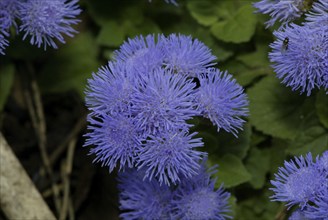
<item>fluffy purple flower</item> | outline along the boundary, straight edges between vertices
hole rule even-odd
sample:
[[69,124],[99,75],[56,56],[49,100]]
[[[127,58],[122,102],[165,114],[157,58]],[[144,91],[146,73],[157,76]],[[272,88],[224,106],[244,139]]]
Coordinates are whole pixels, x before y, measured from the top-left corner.
[[309,13],[306,16],[306,18],[307,22],[319,24],[324,28],[327,30],[328,26],[328,1],[324,0],[320,0],[318,1],[313,3],[313,6]]
[[[114,62],[110,62],[105,66],[100,68],[97,73],[93,73],[93,78],[88,80],[88,84],[86,92],[86,104],[90,110],[94,113],[99,112],[109,114],[120,112],[128,114],[131,103],[131,97],[134,91],[134,87],[131,79],[132,73],[127,73],[124,63],[120,62],[112,63]],[[133,76],[135,80],[136,76]]]
[[120,191],[119,196],[119,201],[120,205],[119,207],[122,212],[119,216],[123,219],[143,219],[147,220],[160,219],[169,219],[170,211],[170,204],[172,195],[171,190],[167,185],[159,185],[158,181],[154,179],[149,181],[150,180],[143,180],[144,175],[143,170],[139,171],[135,169],[130,169],[124,172],[120,172],[118,175],[118,187]]
[[307,153],[306,157],[300,156],[289,162],[285,161],[284,167],[280,167],[277,174],[275,174],[275,180],[270,183],[275,187],[270,189],[274,192],[274,195],[271,197],[273,201],[287,202],[287,206],[290,207],[293,205],[299,205],[301,208],[301,210],[308,207],[310,202],[314,202],[318,193],[322,190],[324,183],[327,183],[327,175],[317,168],[314,164],[311,153]]
[[117,61],[126,63],[128,71],[134,71],[136,70],[144,72],[149,72],[163,65],[164,54],[162,41],[155,43],[155,35],[148,35],[144,38],[143,36],[136,37],[132,39],[129,39],[120,46],[119,50],[114,52],[114,59]]
[[39,47],[44,43],[44,50],[48,45],[54,48],[58,48],[54,40],[55,39],[62,43],[65,43],[64,35],[71,37],[77,32],[71,26],[76,24],[80,21],[75,17],[82,13],[77,4],[78,0],[53,0],[49,1],[45,0],[27,0],[20,3],[20,9],[19,13],[21,21],[20,30],[24,32],[23,40],[30,35],[30,43]]
[[165,48],[165,58],[164,63],[166,68],[174,71],[172,72],[183,74],[183,75],[195,77],[196,75],[205,71],[209,67],[215,65],[214,61],[216,57],[212,55],[211,50],[203,43],[195,39],[190,36],[171,34],[167,38],[161,37],[161,41],[165,41],[164,50]]
[[276,21],[287,23],[297,18],[298,18],[306,11],[310,8],[312,3],[311,0],[287,0],[289,1],[283,0],[261,0],[261,1],[254,3],[253,6],[259,10],[256,11],[263,14],[267,14],[271,17],[269,21],[265,22],[267,28],[271,26],[273,26]]
[[213,124],[217,126],[218,130],[223,129],[236,135],[237,129],[241,128],[244,122],[244,120],[240,118],[243,116],[247,116],[248,111],[247,108],[248,103],[246,94],[243,92],[243,88],[233,79],[231,75],[226,72],[221,72],[216,69],[212,68],[207,70],[207,74],[201,74],[199,77],[200,82],[200,86],[196,94],[196,100],[198,105],[198,109],[203,116],[210,119]]
[[308,220],[310,219],[306,218],[303,211],[299,209],[298,209],[294,211],[288,219],[289,220]]
[[94,148],[90,149],[90,154],[95,154],[96,156],[93,162],[101,162],[102,166],[108,166],[110,172],[119,164],[119,169],[124,169],[124,167],[133,167],[135,162],[136,151],[141,145],[141,140],[138,134],[134,124],[133,118],[120,114],[114,115],[107,115],[91,116],[87,118],[90,123],[89,127],[90,133],[85,134],[87,138],[85,146],[94,145]]
[[180,180],[181,176],[189,178],[197,174],[199,167],[198,161],[206,154],[197,150],[194,148],[202,147],[203,143],[200,138],[194,138],[196,133],[189,134],[183,131],[175,131],[162,132],[156,136],[150,135],[148,140],[146,140],[142,147],[138,152],[138,161],[137,165],[138,169],[145,167],[146,171],[145,174],[145,178],[153,179],[154,178],[158,179],[160,184],[164,183],[170,186],[170,183],[177,184]]
[[312,220],[320,219],[325,220],[328,218],[328,176],[326,180],[326,185],[324,189],[320,192],[318,194],[312,205],[307,208],[304,212],[306,217],[307,217]]
[[198,172],[198,175],[190,179],[184,178],[178,186],[173,195],[172,204],[172,213],[173,219],[179,219],[183,220],[194,219],[198,219],[207,220],[211,219],[222,220],[232,218],[227,214],[230,212],[230,208],[228,204],[228,200],[230,196],[230,193],[224,191],[222,184],[219,189],[215,190],[214,186],[216,181],[211,179],[210,176],[211,174],[217,172],[212,168],[206,171],[205,163],[203,163]]
[[18,16],[18,6],[20,1],[16,0],[0,0],[0,33],[8,33],[9,29],[12,25],[16,26],[16,24],[15,20]]
[[160,132],[175,129],[185,129],[188,125],[185,121],[198,114],[195,108],[193,100],[194,98],[193,90],[196,84],[182,75],[178,74],[174,74],[169,70],[167,71],[160,68],[143,77],[140,81],[134,92],[132,100],[133,102],[132,111],[136,118],[137,124],[144,133],[145,135],[152,134],[154,135]]
[[309,97],[313,89],[322,87],[327,88],[328,86],[328,46],[327,29],[316,27],[310,24],[302,26],[293,24],[273,33],[277,39],[269,46],[273,49],[269,54],[270,61],[274,64],[272,66],[278,77],[283,83],[292,88],[292,90],[300,90],[300,94],[306,92]]

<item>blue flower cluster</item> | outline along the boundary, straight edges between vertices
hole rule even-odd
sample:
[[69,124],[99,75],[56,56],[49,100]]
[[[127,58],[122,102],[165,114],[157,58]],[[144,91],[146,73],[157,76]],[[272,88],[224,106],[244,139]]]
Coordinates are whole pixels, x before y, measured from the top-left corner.
[[305,156],[296,157],[292,160],[284,163],[284,167],[280,167],[277,174],[275,174],[275,180],[271,181],[274,188],[272,188],[274,195],[271,197],[273,201],[287,202],[289,208],[295,205],[299,206],[299,209],[294,212],[289,219],[299,219],[320,220],[324,220],[328,218],[328,151],[325,151],[321,157],[317,157],[314,162],[311,153],[309,153]]
[[164,185],[160,185],[158,181],[154,180],[143,180],[143,175],[144,169],[138,172],[134,169],[130,169],[125,172],[121,172],[118,177],[120,193],[119,195],[120,203],[120,209],[124,212],[119,216],[123,219],[143,219],[147,220],[158,219],[181,219],[185,220],[194,219],[209,219],[222,220],[232,218],[227,214],[231,211],[228,202],[230,193],[224,191],[222,186],[217,190],[214,189],[215,181],[209,177],[216,171],[214,166],[207,171],[204,161],[198,171],[198,174],[191,179],[181,178],[181,183],[175,187]]
[[209,49],[201,42],[188,36],[173,34],[167,37],[160,35],[156,36],[137,37],[126,42],[114,53],[114,60],[103,67],[89,79],[86,94],[86,103],[91,112],[88,118],[90,125],[85,146],[94,145],[90,152],[96,155],[95,161],[109,167],[110,173],[117,166],[122,170],[135,167],[139,170],[144,170],[144,179],[156,179],[161,184],[169,185],[181,183],[181,178],[189,178],[198,174],[199,162],[207,153],[197,150],[204,145],[201,138],[196,137],[197,133],[191,133],[189,120],[196,116],[202,116],[209,119],[219,130],[223,129],[236,135],[237,129],[241,129],[244,121],[241,117],[246,116],[248,111],[247,107],[248,103],[246,95],[243,90],[229,74],[213,68],[215,58]]
[[[47,46],[57,48],[55,41],[56,40],[62,43],[66,43],[63,34],[72,37],[76,32],[71,26],[76,24],[80,21],[75,17],[82,13],[77,4],[78,0],[50,0],[52,1],[44,0],[0,0],[0,54],[4,55],[5,48],[9,45],[8,39],[11,27],[16,28],[17,32],[23,32],[23,40],[30,36],[30,43],[39,47],[43,44],[45,50]],[[19,21],[19,26],[16,22],[17,18]]]
[[312,5],[312,1],[301,0],[281,1],[264,0],[253,4],[263,13],[270,13],[271,19],[268,24],[272,25],[276,20],[285,21],[289,21],[307,11],[305,21],[302,25],[292,24],[286,24],[280,27],[274,34],[277,39],[269,46],[273,49],[269,54],[269,58],[276,73],[278,78],[282,80],[283,83],[292,88],[293,91],[297,90],[310,96],[313,89],[320,88],[328,89],[328,2],[325,0],[319,0]]

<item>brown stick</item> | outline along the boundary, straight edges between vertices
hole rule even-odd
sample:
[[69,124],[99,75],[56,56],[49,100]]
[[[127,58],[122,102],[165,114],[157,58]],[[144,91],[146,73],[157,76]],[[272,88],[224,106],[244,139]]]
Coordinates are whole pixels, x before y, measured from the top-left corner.
[[52,220],[56,218],[54,216],[40,194],[14,154],[10,147],[7,143],[1,132],[0,134],[0,195],[0,204],[1,208],[8,219],[15,219]]

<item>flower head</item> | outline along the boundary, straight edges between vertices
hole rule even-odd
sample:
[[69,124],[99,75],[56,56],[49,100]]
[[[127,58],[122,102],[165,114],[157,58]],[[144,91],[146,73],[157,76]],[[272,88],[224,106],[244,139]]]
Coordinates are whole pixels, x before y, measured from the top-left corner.
[[274,191],[274,194],[271,198],[275,201],[279,201],[286,202],[289,207],[293,205],[299,205],[302,210],[307,207],[309,202],[313,202],[315,199],[318,192],[322,189],[323,185],[321,185],[327,181],[327,176],[314,166],[311,153],[309,153],[305,157],[301,156],[299,157],[295,157],[294,160],[289,162],[285,161],[284,166],[279,168],[278,174],[275,174],[275,180],[271,182],[274,187],[270,189]]
[[0,33],[8,33],[9,29],[12,25],[16,26],[16,24],[15,20],[18,16],[18,6],[20,3],[20,1],[18,0],[0,0]]
[[175,129],[183,129],[188,126],[186,120],[191,119],[191,117],[197,115],[198,113],[195,109],[193,100],[194,98],[193,90],[196,85],[189,79],[184,76],[178,74],[174,74],[169,70],[167,71],[163,69],[159,68],[145,76],[139,81],[139,85],[137,85],[133,95],[132,102],[133,102],[132,111],[136,118],[137,124],[144,133],[145,135],[152,134],[157,134],[160,132]]
[[303,211],[299,209],[298,209],[294,211],[288,219],[289,220],[308,220],[308,218],[306,218]]
[[85,145],[85,146],[94,145],[95,147],[90,150],[90,154],[95,154],[96,156],[94,162],[101,162],[103,166],[108,166],[110,172],[119,164],[120,169],[124,169],[126,165],[128,167],[133,167],[135,162],[136,151],[141,145],[141,139],[138,134],[134,124],[133,118],[128,117],[121,114],[112,115],[108,115],[104,114],[106,115],[92,116],[88,117],[88,121],[92,124],[88,127],[91,131],[86,134],[87,139]]
[[119,196],[120,210],[124,212],[119,216],[124,219],[143,219],[147,220],[158,219],[168,219],[169,217],[171,197],[172,197],[171,189],[166,185],[160,185],[158,181],[154,179],[152,180],[143,180],[144,170],[137,171],[136,169],[129,169],[124,172],[120,172],[118,175],[118,187],[120,191]]
[[203,116],[210,119],[215,126],[216,124],[218,131],[222,128],[228,132],[237,133],[236,129],[241,127],[244,121],[241,117],[246,116],[248,112],[247,107],[248,103],[246,94],[243,92],[243,88],[233,79],[231,75],[226,72],[221,72],[216,69],[212,68],[207,71],[207,74],[201,74],[199,77],[200,82],[200,86],[196,94],[196,101],[198,105],[198,109]]
[[328,25],[328,1],[324,0],[318,0],[318,1],[313,3],[313,6],[309,13],[307,13],[306,17],[306,21],[312,23],[318,24],[322,26],[322,28],[326,28],[327,31]]
[[202,147],[203,143],[200,138],[194,138],[196,133],[189,134],[183,131],[174,130],[176,131],[172,131],[162,132],[156,136],[150,135],[148,140],[146,140],[142,147],[138,152],[138,161],[137,165],[138,169],[145,167],[146,171],[145,174],[145,178],[153,179],[155,177],[161,185],[163,181],[166,185],[175,184],[180,181],[181,176],[187,177],[189,178],[197,174],[199,167],[198,161],[205,155],[204,153],[196,150],[195,148]]
[[167,38],[161,37],[162,41],[165,41],[164,50],[165,48],[165,57],[164,64],[167,69],[173,70],[173,72],[183,74],[183,75],[195,77],[196,75],[205,71],[207,67],[213,66],[215,64],[214,61],[216,58],[211,52],[211,50],[204,44],[196,39],[194,39],[190,36],[171,34]]
[[76,17],[82,12],[77,5],[78,0],[53,0],[49,1],[41,0],[28,0],[20,3],[20,8],[19,12],[21,21],[20,30],[25,32],[23,39],[24,39],[29,35],[31,36],[30,43],[39,47],[44,43],[44,50],[48,45],[54,48],[58,48],[54,40],[55,39],[62,43],[66,43],[63,34],[72,37],[77,32],[71,26],[78,23],[79,21]]
[[148,35],[145,37],[141,36],[130,39],[122,44],[118,50],[114,52],[114,60],[126,63],[128,71],[135,71],[136,68],[139,71],[145,72],[149,72],[156,68],[161,67],[163,62],[164,57],[163,44],[160,40],[156,43],[154,35]]
[[88,85],[86,93],[86,103],[90,110],[94,113],[102,112],[101,113],[111,114],[119,112],[128,114],[131,103],[131,97],[133,93],[134,89],[134,85],[131,80],[132,74],[127,72],[124,63],[120,62],[110,62],[105,66],[100,68],[97,73],[93,73],[93,78],[88,80]]
[[306,92],[308,96],[310,95],[312,90],[317,87],[318,88],[328,86],[328,44],[327,31],[323,28],[317,28],[310,24],[302,26],[293,24],[273,33],[277,38],[277,40],[269,46],[273,49],[269,54],[270,61],[274,64],[272,66],[278,77],[283,83],[295,90],[300,90],[300,94]]
[[313,0],[288,0],[290,1],[282,0],[261,0],[261,1],[254,3],[253,6],[258,9],[257,12],[270,15],[270,20],[265,23],[267,28],[268,27],[273,26],[276,21],[287,23],[297,18],[298,18],[306,11],[311,7],[312,1]]
[[304,212],[306,217],[310,218],[311,219],[323,219],[323,220],[327,219],[328,215],[328,176],[326,180],[326,185],[324,189],[320,192],[318,194],[312,205],[307,208]]
[[226,214],[231,210],[228,204],[228,200],[230,196],[230,193],[224,191],[222,186],[216,190],[214,189],[215,181],[210,178],[211,173],[213,173],[213,168],[207,171],[205,167],[205,163],[199,168],[198,173],[195,177],[189,179],[184,177],[181,182],[176,189],[173,194],[172,205],[172,215],[174,219],[180,219],[184,220],[191,219],[201,219],[205,220],[210,219],[223,220],[231,217]]

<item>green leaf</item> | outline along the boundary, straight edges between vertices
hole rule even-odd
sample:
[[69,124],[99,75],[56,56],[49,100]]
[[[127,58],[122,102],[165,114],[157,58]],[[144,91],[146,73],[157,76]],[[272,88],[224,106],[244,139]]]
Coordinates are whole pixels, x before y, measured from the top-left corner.
[[242,159],[246,156],[248,149],[249,151],[250,143],[251,131],[251,127],[249,123],[247,123],[244,127],[242,132],[241,130],[239,134],[238,133],[238,138],[237,138],[230,133],[221,130],[217,136],[218,144],[216,149],[212,148],[215,152],[215,154],[219,155],[232,154]]
[[82,97],[84,96],[84,91],[87,79],[90,77],[92,72],[96,70],[100,66],[97,60],[98,50],[96,45],[95,40],[90,33],[81,33],[75,37],[73,41],[59,49],[54,55],[55,56],[49,58],[41,72],[38,78],[41,89],[45,92],[62,92],[73,89],[77,90]]
[[324,93],[326,92],[322,90],[317,94],[316,104],[315,105],[318,117],[319,117],[321,123],[327,128],[328,128],[328,94]]
[[125,38],[125,35],[124,30],[123,30],[121,25],[120,25],[115,21],[109,21],[102,25],[101,30],[97,38],[97,42],[101,45],[111,47],[119,47],[123,42]]
[[218,178],[218,182],[217,180],[216,185],[218,187],[223,183],[226,188],[228,188],[239,185],[248,181],[252,178],[243,164],[240,158],[230,154],[226,154],[228,155],[225,155],[221,158],[217,159],[216,160],[214,155],[209,155],[209,163],[212,164],[218,164],[219,166],[219,170],[214,176]]
[[295,139],[295,140],[290,142],[286,152],[288,152],[294,155],[304,155],[310,151],[313,155],[317,155],[323,152],[328,149],[328,130],[323,127],[322,126],[314,112],[313,114],[307,117],[307,120],[306,127],[300,131],[298,135]]
[[252,176],[250,183],[253,187],[255,189],[259,189],[263,187],[265,183],[266,179],[266,175],[270,169],[270,151],[267,149],[259,149],[255,147],[252,147],[249,153],[249,157],[247,158],[246,165],[245,165],[247,169]]
[[217,21],[219,17],[217,13],[217,1],[213,0],[201,0],[203,1],[195,0],[191,0],[193,1],[188,1],[187,6],[188,10],[189,10],[192,17],[200,24],[205,26],[209,26]]
[[256,16],[254,13],[254,8],[249,4],[243,6],[231,17],[223,21],[219,21],[212,25],[211,30],[212,34],[218,39],[227,42],[237,43],[248,42],[254,34],[256,26],[257,21]]
[[1,68],[0,69],[0,111],[1,113],[5,104],[11,88],[13,83],[14,78],[15,68],[13,64],[2,64]]
[[306,118],[313,110],[313,100],[311,99],[293,92],[288,88],[281,84],[277,78],[273,76],[267,76],[253,87],[248,90],[248,92],[250,103],[250,121],[256,128],[264,133],[280,138],[293,140],[306,125],[305,122]]

